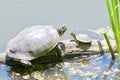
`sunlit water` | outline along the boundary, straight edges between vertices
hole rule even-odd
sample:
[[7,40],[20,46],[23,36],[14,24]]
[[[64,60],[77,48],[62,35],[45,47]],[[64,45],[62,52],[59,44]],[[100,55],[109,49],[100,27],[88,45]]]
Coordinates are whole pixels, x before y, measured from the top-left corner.
[[1,73],[0,74],[0,79],[5,80],[11,80],[11,78],[9,78],[14,76],[14,79],[23,80],[21,79],[37,80],[35,79],[46,80],[119,80],[120,76],[119,73],[120,75],[120,70],[118,68],[118,61],[117,57],[113,65],[109,64],[111,63],[111,59],[110,55],[106,54],[101,56],[100,55],[96,55],[82,58],[78,57],[74,58],[75,59],[70,59],[66,60],[62,63],[56,64],[56,66],[43,70],[33,71],[32,73],[25,75],[20,75],[19,73],[13,74],[15,73],[8,73],[10,69],[4,65],[1,65],[0,68]]
[[[42,0],[2,0],[4,1],[0,1],[0,49],[0,53],[5,52],[5,48],[8,41],[15,36],[19,32],[23,29],[29,26],[38,24],[41,25],[51,24],[56,26],[67,25],[68,29],[68,30],[61,39],[66,39],[71,38],[70,36],[70,32],[82,33],[86,33],[87,34],[91,37],[96,39],[100,39],[102,37],[95,35],[97,34],[87,31],[89,29],[95,29],[95,30],[101,27],[105,27],[108,26],[108,17],[106,8],[105,4],[105,0],[70,0]],[[81,58],[77,58],[65,60],[62,65],[58,64],[55,66],[51,68],[44,70],[40,70],[34,74],[38,74],[37,77],[38,78],[42,80],[44,79],[47,80],[100,80],[104,79],[111,80],[119,80],[119,76],[120,72],[118,68],[118,59],[116,59],[114,64],[113,65],[109,67],[111,59],[112,58],[108,55],[104,55],[102,56],[97,55],[82,59]],[[8,67],[4,65],[0,65],[0,80],[11,80],[9,69]],[[107,68],[110,68],[110,72],[105,70],[107,70]],[[20,75],[17,75],[20,79],[24,77],[20,77]],[[104,75],[105,71],[108,76]]]

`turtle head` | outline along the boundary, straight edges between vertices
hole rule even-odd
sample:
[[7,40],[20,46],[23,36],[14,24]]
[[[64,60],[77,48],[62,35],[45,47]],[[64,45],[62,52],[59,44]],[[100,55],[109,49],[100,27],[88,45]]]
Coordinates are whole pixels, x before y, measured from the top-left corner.
[[75,33],[71,33],[71,36],[76,40],[77,40],[76,35]]
[[66,25],[64,26],[63,26],[59,28],[57,28],[57,30],[59,34],[59,36],[62,36],[67,29]]

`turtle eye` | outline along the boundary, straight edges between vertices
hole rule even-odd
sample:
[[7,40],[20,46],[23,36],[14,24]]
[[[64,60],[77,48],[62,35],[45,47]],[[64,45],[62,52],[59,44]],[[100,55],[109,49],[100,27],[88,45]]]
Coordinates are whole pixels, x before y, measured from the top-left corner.
[[12,50],[8,50],[12,53],[14,53],[16,52]]

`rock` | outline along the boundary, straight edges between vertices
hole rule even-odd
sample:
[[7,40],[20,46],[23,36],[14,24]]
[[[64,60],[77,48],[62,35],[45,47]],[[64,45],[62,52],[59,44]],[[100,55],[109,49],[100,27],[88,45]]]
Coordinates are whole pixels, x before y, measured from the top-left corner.
[[27,79],[28,80],[30,76],[31,75],[25,75],[24,74],[23,79]]
[[[91,47],[85,51],[81,50],[80,48],[76,47],[77,45],[75,42],[70,39],[65,40],[61,41],[62,42],[65,44],[65,54],[64,59],[67,59],[72,57],[76,57],[82,55],[88,55],[103,54],[109,52],[109,49],[107,44],[105,40],[94,40],[93,38],[91,45]],[[57,56],[53,54],[58,51],[54,50],[53,50],[49,53],[51,54],[43,57],[41,57],[32,61],[33,63],[38,62],[35,64],[44,63],[48,63],[52,62],[61,61],[56,57]],[[3,64],[5,63],[5,59],[6,53],[0,53],[0,63]],[[114,52],[118,52],[116,50],[115,40],[110,40],[112,45],[113,49]]]
[[0,64],[4,64],[5,63],[5,59],[6,53],[0,53]]
[[38,71],[34,72],[30,75],[36,80],[44,80],[44,78],[40,72]]

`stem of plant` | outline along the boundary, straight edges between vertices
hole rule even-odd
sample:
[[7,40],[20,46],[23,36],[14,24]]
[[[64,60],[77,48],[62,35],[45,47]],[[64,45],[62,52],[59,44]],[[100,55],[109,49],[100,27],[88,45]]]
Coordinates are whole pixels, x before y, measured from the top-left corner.
[[107,35],[107,33],[104,33],[104,37],[108,45],[112,58],[113,61],[115,59],[115,55],[112,48],[110,41]]

